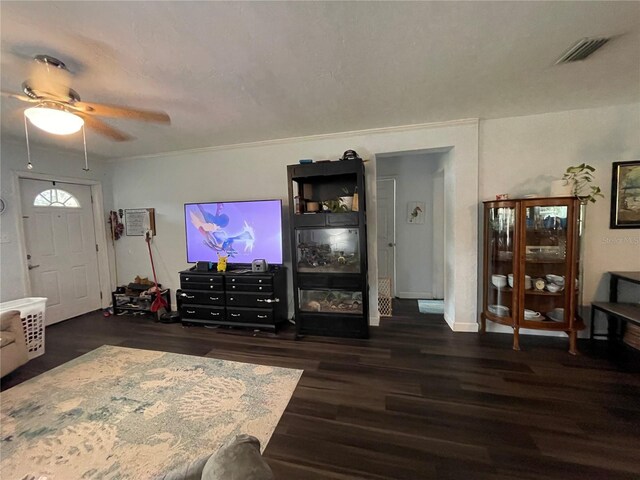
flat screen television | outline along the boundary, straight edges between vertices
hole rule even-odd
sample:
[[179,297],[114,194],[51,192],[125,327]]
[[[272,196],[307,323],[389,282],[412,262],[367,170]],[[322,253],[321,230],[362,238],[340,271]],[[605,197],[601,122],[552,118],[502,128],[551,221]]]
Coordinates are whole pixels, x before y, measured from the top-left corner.
[[257,201],[242,201],[195,203],[184,204],[185,216],[187,263],[195,263],[201,261],[217,263],[218,256],[228,255],[227,264],[247,267],[254,259],[264,259],[271,265],[283,264],[282,200],[259,200]]

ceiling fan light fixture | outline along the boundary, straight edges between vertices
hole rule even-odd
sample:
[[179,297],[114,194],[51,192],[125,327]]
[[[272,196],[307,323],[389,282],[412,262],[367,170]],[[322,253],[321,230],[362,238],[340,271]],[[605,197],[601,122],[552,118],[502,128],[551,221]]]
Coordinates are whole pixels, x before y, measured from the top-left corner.
[[57,135],[68,135],[78,132],[84,124],[84,120],[80,117],[68,111],[62,106],[44,104],[29,108],[24,111],[24,114],[33,125],[49,133]]

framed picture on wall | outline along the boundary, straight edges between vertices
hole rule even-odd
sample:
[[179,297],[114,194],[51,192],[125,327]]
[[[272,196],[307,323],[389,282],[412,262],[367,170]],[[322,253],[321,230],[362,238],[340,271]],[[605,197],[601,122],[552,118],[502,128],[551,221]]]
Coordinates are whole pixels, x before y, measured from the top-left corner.
[[425,202],[419,202],[415,201],[413,202],[408,202],[408,213],[407,222],[414,224],[424,224],[425,218]]
[[635,161],[619,162],[613,162],[611,198],[611,205],[610,228],[614,229],[623,228],[640,228],[640,159]]

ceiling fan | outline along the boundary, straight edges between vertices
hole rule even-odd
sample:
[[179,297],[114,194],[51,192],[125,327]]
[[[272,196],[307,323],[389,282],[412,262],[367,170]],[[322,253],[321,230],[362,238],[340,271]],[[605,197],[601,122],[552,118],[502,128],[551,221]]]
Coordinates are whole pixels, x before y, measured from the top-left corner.
[[26,109],[25,114],[32,124],[50,133],[64,135],[78,132],[83,125],[99,134],[116,141],[127,141],[135,138],[109,125],[96,117],[124,118],[131,120],[170,124],[170,116],[164,112],[144,110],[120,106],[86,102],[82,101],[77,92],[70,87],[71,73],[63,62],[56,58],[46,55],[36,55],[28,79],[22,83],[22,94],[1,91],[2,96],[36,104]]

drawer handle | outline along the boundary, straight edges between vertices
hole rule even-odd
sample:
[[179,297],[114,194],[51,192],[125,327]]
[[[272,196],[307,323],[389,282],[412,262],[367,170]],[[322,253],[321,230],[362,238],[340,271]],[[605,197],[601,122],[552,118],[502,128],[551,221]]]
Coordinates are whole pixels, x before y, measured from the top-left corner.
[[259,278],[258,283],[262,283],[263,281],[264,280],[260,279]]
[[257,288],[259,289],[257,290],[261,290],[264,288],[261,286]]
[[258,314],[257,317],[257,318],[262,319],[266,319],[267,317],[267,315],[262,315]]
[[210,278],[209,281],[212,282],[215,280],[212,278]]
[[219,297],[211,297],[210,295],[209,299],[215,301],[219,300]]
[[233,317],[240,317],[240,314],[236,314],[232,313],[230,315]]
[[279,303],[279,298],[276,298],[272,299],[257,299],[257,301],[267,303]]
[[234,301],[234,299],[235,298],[231,297],[230,296],[229,301]]
[[191,296],[186,294],[187,293],[183,293],[180,295],[184,298],[192,299],[196,297],[195,296]]
[[232,281],[230,282],[234,282],[237,280],[234,278],[230,280]]
[[218,312],[210,312],[210,315],[213,316],[218,316],[221,314]]
[[186,309],[187,313],[191,314],[195,314],[197,312],[193,311],[187,310]]
[[234,285],[231,286],[232,289],[236,289],[236,286]]
[[212,285],[210,285],[210,289],[214,289],[214,286]]

